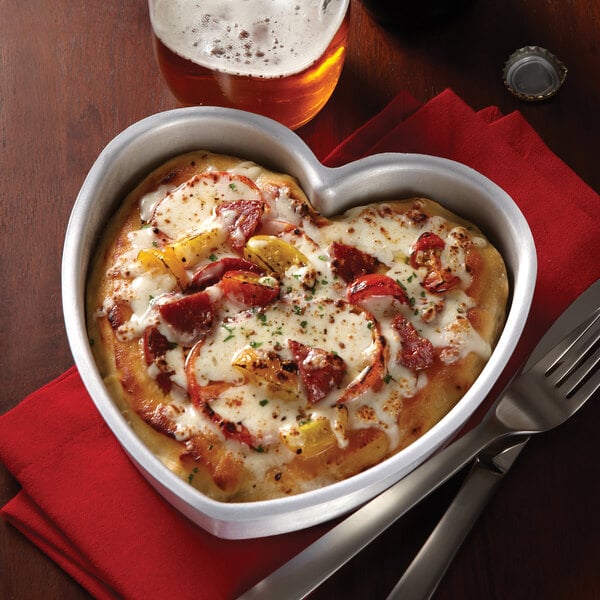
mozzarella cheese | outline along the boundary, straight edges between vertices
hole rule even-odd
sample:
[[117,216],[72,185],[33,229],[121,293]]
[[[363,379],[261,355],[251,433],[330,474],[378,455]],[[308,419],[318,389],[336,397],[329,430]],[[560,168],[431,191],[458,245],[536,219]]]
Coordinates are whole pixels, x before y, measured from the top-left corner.
[[[329,221],[315,215],[285,180],[271,181],[259,165],[241,161],[227,171],[210,168],[175,186],[161,184],[137,199],[141,227],[127,231],[126,240],[113,255],[104,277],[110,282],[96,317],[104,319],[114,306],[126,306],[125,317],[113,327],[119,343],[139,341],[148,366],[144,377],[158,381],[165,394],[159,410],[172,424],[171,435],[182,444],[202,435],[220,439],[230,454],[239,458],[257,481],[271,469],[280,468],[301,452],[317,454],[334,446],[343,452],[353,431],[376,429],[385,433],[390,454],[402,446],[405,433],[403,414],[406,404],[429,386],[432,371],[402,357],[404,353],[433,356],[425,367],[450,368],[474,354],[483,365],[492,352],[493,336],[481,334],[468,317],[479,306],[470,293],[474,275],[468,261],[469,252],[485,249],[488,243],[480,232],[431,208],[431,202],[414,198],[401,206],[395,202],[359,206]],[[352,282],[343,280],[333,245],[340,244],[371,257],[378,267],[368,269],[403,291],[401,295],[370,289],[364,296],[352,296]],[[198,292],[212,308],[203,333],[177,331],[181,321],[168,316],[170,307]],[[194,276],[225,259],[247,260],[231,277],[238,294],[228,292],[222,272],[198,290],[194,288]],[[435,234],[438,245],[421,263],[412,259],[422,234]],[[452,285],[442,292],[426,283],[433,270]],[[168,347],[156,350],[145,337],[153,330]],[[262,213],[247,213],[239,207],[262,205]],[[290,340],[308,350],[299,359]],[[319,397],[315,401],[309,388],[316,386]],[[248,290],[258,291],[259,296],[247,299]],[[275,288],[276,297],[263,300]],[[400,316],[410,330],[397,323]]]

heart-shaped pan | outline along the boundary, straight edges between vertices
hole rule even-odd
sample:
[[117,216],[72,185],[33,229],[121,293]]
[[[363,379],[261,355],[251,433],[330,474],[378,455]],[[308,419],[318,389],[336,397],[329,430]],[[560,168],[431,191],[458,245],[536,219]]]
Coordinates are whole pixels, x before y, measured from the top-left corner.
[[[88,391],[104,420],[139,470],[166,500],[197,524],[219,537],[235,539],[272,535],[308,527],[344,514],[376,495],[408,473],[454,436],[484,399],[507,362],[521,334],[531,305],[536,275],[536,252],[527,222],[511,198],[494,183],[472,169],[452,161],[425,155],[391,153],[374,155],[337,168],[324,167],[296,134],[275,122],[259,116],[235,110],[212,107],[188,107],[153,115],[129,127],[106,146],[92,167],[75,202],[66,233],[62,267],[63,308],[68,338],[77,368]],[[501,252],[509,270],[511,290],[510,307],[501,337],[486,367],[460,402],[437,424],[414,443],[382,463],[344,481],[295,496],[251,503],[222,503],[206,497],[162,465],[134,433],[111,398],[99,374],[90,349],[85,323],[84,294],[89,262],[96,243],[114,209],[140,178],[174,155],[197,149],[229,154],[254,161],[266,167],[295,176],[316,209],[328,217],[355,205],[386,198],[399,199],[415,195],[429,197],[479,226]]]

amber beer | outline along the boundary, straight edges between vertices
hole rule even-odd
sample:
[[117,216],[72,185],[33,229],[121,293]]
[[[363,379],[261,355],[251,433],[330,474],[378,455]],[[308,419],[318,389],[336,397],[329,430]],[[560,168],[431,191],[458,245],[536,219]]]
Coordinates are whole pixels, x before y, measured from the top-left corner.
[[337,83],[344,63],[348,33],[348,0],[149,0],[150,15],[153,28],[156,57],[161,73],[175,97],[184,105],[209,105],[233,107],[265,115],[295,129],[312,119],[329,99]]

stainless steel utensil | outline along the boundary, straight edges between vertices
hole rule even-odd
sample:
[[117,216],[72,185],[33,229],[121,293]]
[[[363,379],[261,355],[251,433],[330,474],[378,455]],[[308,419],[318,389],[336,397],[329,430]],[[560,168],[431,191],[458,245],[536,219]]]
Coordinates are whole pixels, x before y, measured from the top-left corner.
[[[493,457],[484,451],[478,455],[473,466],[453,500],[421,549],[414,558],[386,600],[426,600],[431,598],[466,537],[490,499],[526,444],[529,438],[506,448]],[[530,368],[540,357],[563,337],[584,318],[600,306],[600,279],[570,305],[561,318],[557,320],[544,336],[524,366],[524,370]]]
[[288,562],[240,597],[244,600],[255,598],[303,598],[418,502],[450,478],[482,450],[498,451],[505,447],[507,436],[526,436],[549,430],[561,424],[578,410],[600,388],[600,308],[596,308],[589,317],[532,367],[514,380],[488,412],[480,424],[377,497],[373,499]]
[[433,595],[446,571],[475,522],[529,439],[529,438],[503,449],[494,456],[489,456],[489,452],[484,451],[478,455],[464,482],[441,519],[390,594],[386,600],[428,600]]

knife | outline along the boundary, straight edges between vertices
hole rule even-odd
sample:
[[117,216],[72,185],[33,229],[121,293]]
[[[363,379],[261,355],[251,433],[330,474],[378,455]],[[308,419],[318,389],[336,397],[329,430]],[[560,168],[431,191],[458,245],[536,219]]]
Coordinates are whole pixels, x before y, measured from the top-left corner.
[[[386,600],[427,600],[432,597],[447,569],[478,518],[523,449],[529,439],[528,437],[516,444],[508,440],[506,446],[493,452],[485,450],[478,455],[467,477],[443,516]],[[589,314],[595,308],[600,306],[600,279],[573,302],[544,335],[524,365],[523,370],[530,368],[548,351],[581,322],[581,316]]]
[[[374,539],[417,502],[407,505],[403,511],[397,509],[398,499],[404,495],[411,496],[412,479],[410,474],[361,507],[281,567],[272,573],[241,596],[238,600],[247,600],[271,598],[301,599],[305,597]],[[580,321],[579,317],[586,314],[586,307],[589,311],[600,305],[600,280],[598,280],[566,311],[544,336],[525,365],[532,365]],[[429,490],[428,494],[446,481],[457,471],[450,472]],[[418,501],[427,494],[418,497]],[[514,439],[510,444],[515,445]]]

